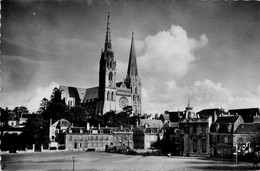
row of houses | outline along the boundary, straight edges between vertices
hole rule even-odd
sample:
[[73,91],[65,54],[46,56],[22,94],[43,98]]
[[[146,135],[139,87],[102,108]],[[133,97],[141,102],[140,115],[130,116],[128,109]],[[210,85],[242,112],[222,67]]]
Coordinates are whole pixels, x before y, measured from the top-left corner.
[[256,151],[256,147],[258,146],[258,137],[260,130],[259,108],[229,110],[228,113],[221,109],[206,109],[196,113],[194,112],[189,103],[184,111],[168,112],[167,110],[165,113],[154,119],[139,119],[135,125],[135,127],[99,127],[101,126],[94,127],[87,124],[86,127],[75,127],[63,118],[50,126],[50,139],[51,143],[50,147],[55,146],[69,150],[86,150],[93,149],[104,150],[108,146],[125,146],[136,149],[143,149],[158,148],[158,142],[163,142],[164,147],[171,153],[175,155],[192,156],[204,156],[227,157],[232,157],[234,153],[244,154],[250,152]]

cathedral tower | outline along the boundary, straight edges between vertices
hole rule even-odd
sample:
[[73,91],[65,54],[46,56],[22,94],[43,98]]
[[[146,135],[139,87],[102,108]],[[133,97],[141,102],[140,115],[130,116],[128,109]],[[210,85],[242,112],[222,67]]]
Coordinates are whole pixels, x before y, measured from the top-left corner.
[[126,78],[125,82],[127,87],[130,88],[131,91],[132,105],[134,115],[141,114],[141,81],[138,75],[138,71],[136,57],[134,41],[134,33],[132,33],[131,47],[130,50],[129,60],[127,72]]
[[110,16],[108,11],[107,25],[105,41],[104,50],[102,50],[101,54],[99,70],[99,99],[100,103],[99,105],[99,109],[98,109],[100,114],[104,114],[105,112],[112,111],[110,110],[116,111],[116,102],[115,104],[116,98],[116,62],[114,58],[114,52],[112,51],[112,47],[110,31],[110,20],[109,22]]

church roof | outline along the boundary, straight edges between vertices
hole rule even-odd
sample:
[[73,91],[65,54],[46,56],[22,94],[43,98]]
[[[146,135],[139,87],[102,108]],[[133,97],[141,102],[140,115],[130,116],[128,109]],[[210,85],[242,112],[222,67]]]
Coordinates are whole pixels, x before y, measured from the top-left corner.
[[132,39],[130,53],[128,67],[127,74],[127,78],[130,78],[132,76],[137,76],[138,74],[137,65],[136,56],[134,42],[134,33],[132,33]]
[[82,101],[80,102],[92,99],[94,99],[98,98],[98,87],[96,87],[85,89],[87,88],[82,88],[66,86],[61,85],[59,89],[62,91],[64,91],[66,97],[75,98],[76,101]]

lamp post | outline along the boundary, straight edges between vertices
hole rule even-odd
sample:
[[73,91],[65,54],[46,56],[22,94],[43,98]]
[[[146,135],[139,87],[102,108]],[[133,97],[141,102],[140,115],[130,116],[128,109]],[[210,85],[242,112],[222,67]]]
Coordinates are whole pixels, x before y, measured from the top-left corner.
[[75,157],[73,155],[72,159],[73,163],[73,171],[74,171],[74,169]]

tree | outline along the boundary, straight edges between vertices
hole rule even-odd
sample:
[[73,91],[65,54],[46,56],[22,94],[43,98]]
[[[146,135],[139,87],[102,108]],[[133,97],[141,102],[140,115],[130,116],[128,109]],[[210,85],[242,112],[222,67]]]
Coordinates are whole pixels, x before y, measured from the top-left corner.
[[23,142],[23,144],[30,145],[35,144],[35,146],[38,150],[39,149],[41,144],[45,145],[49,143],[49,125],[48,121],[44,120],[42,116],[43,115],[37,115],[33,118],[29,118],[24,128],[24,130],[22,134],[21,133],[21,137],[26,137],[26,138]]
[[67,117],[65,116],[63,117],[67,119],[76,126],[86,126],[87,120],[88,122],[89,114],[84,107],[80,106],[74,106],[69,109],[69,116]]
[[15,113],[17,121],[18,120],[25,114],[28,114],[29,112],[27,108],[23,106],[19,106],[21,107],[15,107],[13,111]]
[[43,113],[46,111],[49,104],[49,100],[48,99],[44,97],[41,102],[40,105],[40,106],[37,112],[38,113],[42,114]]

